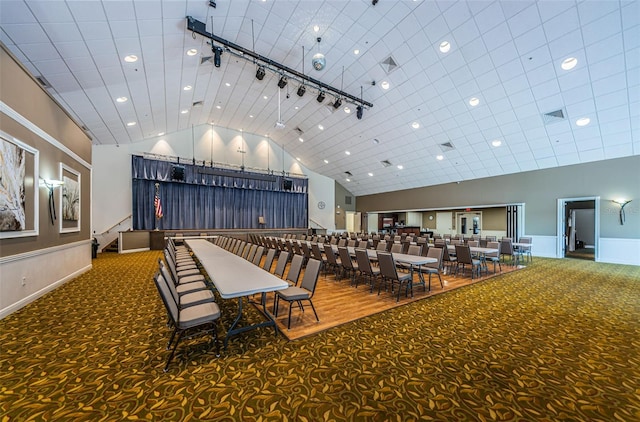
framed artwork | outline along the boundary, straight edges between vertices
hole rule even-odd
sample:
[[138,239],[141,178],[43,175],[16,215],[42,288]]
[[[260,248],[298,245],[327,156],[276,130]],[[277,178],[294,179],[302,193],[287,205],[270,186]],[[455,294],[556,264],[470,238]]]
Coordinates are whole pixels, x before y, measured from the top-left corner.
[[38,185],[39,151],[0,130],[0,239],[33,236],[37,236],[39,232],[38,205]]
[[81,176],[79,172],[60,162],[60,179],[63,183],[60,189],[59,213],[60,229],[60,233],[75,232],[80,231],[81,203]]

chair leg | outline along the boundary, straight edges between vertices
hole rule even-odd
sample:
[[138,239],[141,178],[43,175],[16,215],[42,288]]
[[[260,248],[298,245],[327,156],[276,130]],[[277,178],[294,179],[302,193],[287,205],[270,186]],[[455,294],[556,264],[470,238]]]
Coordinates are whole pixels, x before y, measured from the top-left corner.
[[309,302],[311,306],[317,321],[318,322],[319,322],[319,318],[316,311],[311,299],[308,299]]
[[178,335],[175,343],[174,346],[171,351],[165,366],[163,370],[165,372],[169,371],[168,370],[169,365],[173,358],[178,345],[182,337],[184,331],[180,331]]
[[293,302],[289,302],[289,308],[288,321],[287,328],[289,331],[290,327],[291,315],[292,310]]

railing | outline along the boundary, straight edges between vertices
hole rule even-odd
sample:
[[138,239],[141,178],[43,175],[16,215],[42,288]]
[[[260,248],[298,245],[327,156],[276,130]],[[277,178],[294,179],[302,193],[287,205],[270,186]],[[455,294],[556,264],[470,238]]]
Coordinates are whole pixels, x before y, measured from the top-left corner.
[[318,228],[326,230],[326,227],[323,226],[313,219],[311,218],[309,218],[309,220],[310,222],[315,224],[315,225],[319,227],[311,227],[314,228]]
[[[119,229],[122,224],[132,219],[132,214],[130,214],[123,218],[113,225],[106,230],[99,234],[94,234],[94,236],[101,247],[100,248],[100,252],[110,245],[114,240],[118,238],[118,231],[113,229]],[[128,228],[132,228],[130,223]]]

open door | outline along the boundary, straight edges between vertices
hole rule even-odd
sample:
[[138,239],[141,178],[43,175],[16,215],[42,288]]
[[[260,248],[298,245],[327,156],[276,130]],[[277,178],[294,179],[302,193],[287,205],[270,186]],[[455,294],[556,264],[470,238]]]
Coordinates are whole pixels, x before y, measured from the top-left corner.
[[564,198],[558,200],[558,234],[557,257],[563,257],[574,258],[598,261],[599,229],[599,197],[586,197],[584,198]]

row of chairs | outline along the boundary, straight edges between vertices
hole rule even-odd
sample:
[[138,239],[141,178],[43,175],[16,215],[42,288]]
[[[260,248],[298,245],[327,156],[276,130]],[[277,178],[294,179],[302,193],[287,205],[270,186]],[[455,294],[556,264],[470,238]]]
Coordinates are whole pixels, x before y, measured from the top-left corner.
[[[287,323],[287,328],[290,330],[292,309],[294,302],[304,312],[303,301],[309,302],[317,321],[320,321],[312,301],[315,291],[322,261],[311,257],[305,260],[305,256],[301,254],[295,254],[289,259],[290,252],[286,250],[279,250],[275,248],[268,248],[262,268],[270,273],[277,253],[277,263],[273,274],[286,280],[289,284],[288,288],[275,292],[273,312],[277,318],[280,299],[289,303],[289,311]],[[216,244],[235,253],[243,250],[243,241],[231,238],[217,238]],[[259,266],[265,246],[257,246],[255,255],[252,262]],[[299,287],[298,284],[303,266],[305,264],[305,270]],[[253,249],[248,244],[244,244],[244,249]],[[285,271],[290,260],[289,268],[285,277]],[[248,252],[246,258],[251,258],[251,252]],[[239,255],[243,256],[244,252]]]
[[165,260],[158,259],[158,270],[154,277],[154,282],[167,312],[168,324],[173,330],[166,347],[170,352],[163,371],[167,372],[179,343],[186,334],[190,338],[202,335],[211,335],[212,341],[216,348],[216,355],[220,356],[217,328],[217,323],[221,315],[220,309],[215,300],[213,290],[206,280],[195,261],[184,247],[177,247],[171,238],[163,251]]

